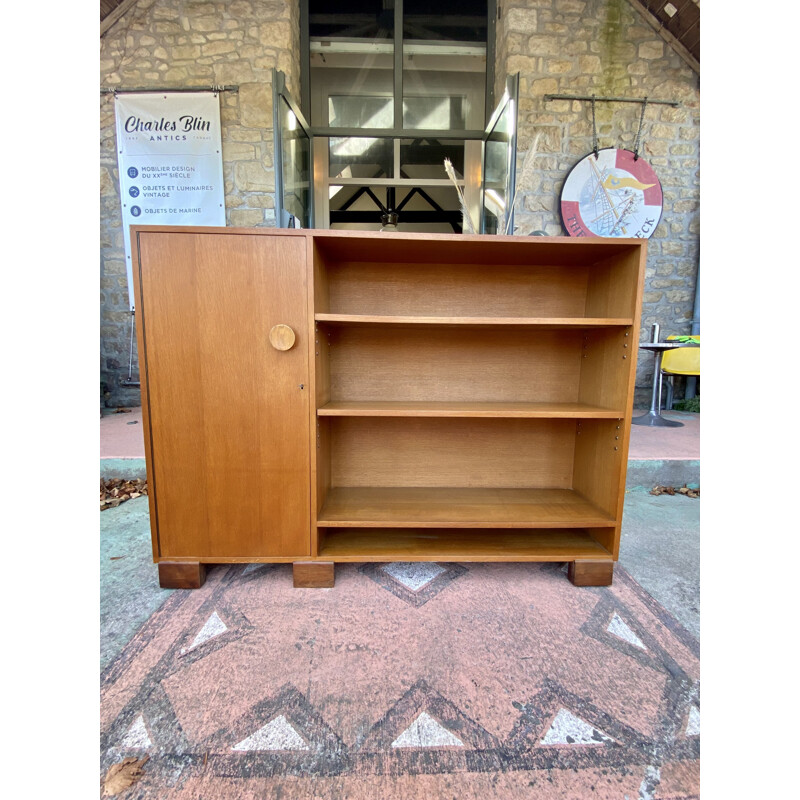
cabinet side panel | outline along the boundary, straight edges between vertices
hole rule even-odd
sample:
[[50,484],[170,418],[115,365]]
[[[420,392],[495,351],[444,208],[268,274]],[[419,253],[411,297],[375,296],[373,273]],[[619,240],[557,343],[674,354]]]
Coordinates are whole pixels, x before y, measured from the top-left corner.
[[141,285],[141,262],[139,242],[139,233],[133,232],[131,236],[134,287],[135,315],[135,326],[137,341],[137,350],[140,361],[140,387],[142,402],[142,417],[148,491],[148,499],[152,549],[154,562],[159,561],[160,551],[158,528],[157,497],[156,482],[153,467],[153,460],[150,417],[149,392],[147,374],[146,344],[144,310]]
[[633,328],[627,327],[608,330],[586,330],[583,335],[583,343],[578,398],[580,402],[618,410],[623,415],[628,400],[631,359],[635,362],[637,348],[636,335]]
[[[601,402],[616,407],[620,400],[624,414],[620,420],[596,421],[578,426],[581,432],[576,438],[573,485],[576,490],[614,517],[617,522],[616,528],[603,531],[592,531],[591,535],[612,553],[614,559],[618,558],[626,479],[642,299],[647,249],[647,242],[641,242],[620,260],[607,275],[606,283],[591,283],[587,303],[587,313],[620,313],[632,307],[633,321],[632,327],[606,334],[590,333],[587,337],[590,355],[593,351],[596,357],[584,360],[581,377],[580,396],[583,401]],[[608,536],[613,529],[613,539]]]
[[616,517],[618,510],[617,504],[623,472],[622,447],[624,420],[582,420],[577,422],[577,435],[575,441],[573,488],[612,517]]
[[[153,468],[156,481],[159,540],[162,558],[194,555],[203,557],[300,556],[310,553],[309,454],[309,391],[299,388],[308,382],[307,301],[304,238],[178,233],[140,233],[141,271]],[[284,352],[273,347],[268,337],[272,327],[282,322],[296,332],[296,344]]]
[[327,311],[329,307],[328,294],[328,273],[329,267],[312,236],[308,237],[308,253],[311,283],[309,315],[310,333],[314,347],[309,349],[313,367],[313,398],[311,420],[311,462],[312,466],[311,483],[311,550],[313,558],[318,556],[319,534],[317,526],[317,516],[325,501],[330,484],[330,441],[328,420],[318,418],[317,409],[326,405],[331,400],[330,375],[330,331],[324,327],[316,324],[314,318],[315,311]]
[[635,312],[637,300],[637,280],[641,248],[637,246],[624,247],[623,249],[593,265],[590,269],[586,299],[586,316],[591,317],[632,317]]

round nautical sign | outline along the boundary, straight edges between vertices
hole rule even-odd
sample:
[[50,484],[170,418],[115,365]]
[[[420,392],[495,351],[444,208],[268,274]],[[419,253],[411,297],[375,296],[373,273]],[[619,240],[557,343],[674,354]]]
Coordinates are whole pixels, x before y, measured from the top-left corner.
[[625,237],[650,238],[660,221],[663,205],[661,185],[652,167],[640,157],[635,160],[633,151],[611,148],[605,148],[588,154],[575,165],[566,178],[562,190],[560,204],[563,224],[568,234],[574,237]]

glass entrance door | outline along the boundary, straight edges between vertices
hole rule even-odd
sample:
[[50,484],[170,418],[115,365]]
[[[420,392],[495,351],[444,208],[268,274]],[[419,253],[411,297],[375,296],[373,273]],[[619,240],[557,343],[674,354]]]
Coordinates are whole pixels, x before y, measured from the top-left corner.
[[517,114],[519,87],[519,72],[507,78],[506,89],[485,130],[483,141],[480,233],[512,235],[514,231],[514,207],[516,177]]
[[312,184],[313,168],[313,157],[312,138],[309,126],[299,108],[287,90],[283,73],[273,69],[273,98],[276,227],[305,228],[314,228],[313,188]]

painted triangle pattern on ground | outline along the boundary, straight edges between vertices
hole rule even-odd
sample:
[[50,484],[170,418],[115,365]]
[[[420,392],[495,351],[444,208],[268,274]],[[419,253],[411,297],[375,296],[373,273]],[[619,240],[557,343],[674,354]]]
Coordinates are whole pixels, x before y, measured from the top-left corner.
[[546,745],[561,744],[579,745],[592,744],[613,744],[614,740],[565,708],[561,708],[556,715],[541,742]]
[[182,650],[181,652],[189,652],[211,639],[228,631],[228,627],[219,616],[215,610],[194,639],[189,647]]
[[231,748],[236,751],[275,751],[298,750],[310,750],[309,746],[298,733],[296,729],[290,724],[284,715],[280,715]]
[[689,712],[688,721],[686,729],[686,736],[698,736],[700,733],[700,710],[695,706],[691,706]]
[[648,650],[641,640],[616,612],[615,612],[606,630],[613,635],[623,640],[644,651]]
[[128,730],[121,743],[122,748],[139,749],[147,749],[153,746],[144,722],[143,715],[140,714]]
[[412,591],[418,591],[447,570],[433,562],[393,562],[382,567],[383,571]]
[[403,731],[390,745],[394,748],[410,747],[415,748],[436,748],[450,746],[464,747],[464,742],[448,730],[426,712],[422,711],[410,726]]

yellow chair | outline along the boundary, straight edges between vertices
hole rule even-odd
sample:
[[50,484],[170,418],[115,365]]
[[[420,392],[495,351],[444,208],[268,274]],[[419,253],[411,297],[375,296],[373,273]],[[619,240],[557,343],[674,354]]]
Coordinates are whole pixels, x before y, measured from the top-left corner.
[[[668,376],[667,387],[666,410],[672,409],[673,391],[673,375],[700,376],[700,335],[691,335],[690,339],[698,345],[679,348],[663,352],[659,380],[663,382],[664,375]],[[667,341],[686,338],[681,336],[673,335],[667,337]]]

